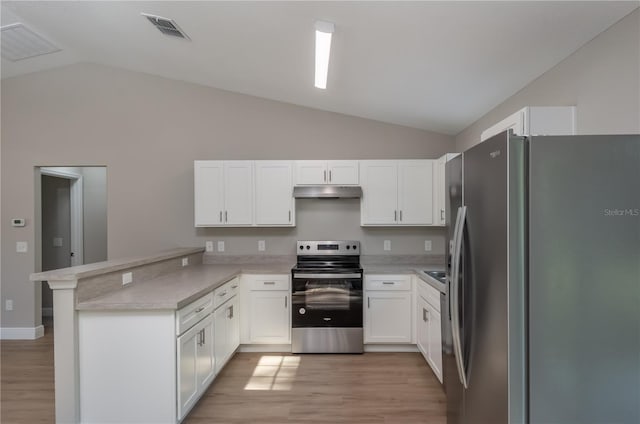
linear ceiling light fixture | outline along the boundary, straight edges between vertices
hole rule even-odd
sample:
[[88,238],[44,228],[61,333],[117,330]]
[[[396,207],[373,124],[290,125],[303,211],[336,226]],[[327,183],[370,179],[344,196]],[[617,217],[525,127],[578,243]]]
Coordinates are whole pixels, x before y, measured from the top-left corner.
[[315,67],[315,87],[322,89],[326,89],[328,72],[332,33],[334,32],[335,28],[334,24],[326,21],[316,21],[315,25],[316,33]]

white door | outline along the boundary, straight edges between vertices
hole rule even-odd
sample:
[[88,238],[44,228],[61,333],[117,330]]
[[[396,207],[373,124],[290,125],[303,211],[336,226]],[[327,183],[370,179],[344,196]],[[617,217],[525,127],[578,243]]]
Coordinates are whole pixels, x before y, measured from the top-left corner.
[[333,161],[328,161],[327,167],[328,171],[328,184],[337,185],[359,185],[359,165],[358,161],[340,160],[335,160]]
[[214,353],[215,359],[215,371],[217,375],[225,364],[228,354],[228,335],[227,335],[229,304],[225,303],[217,308],[214,313],[215,331]]
[[223,166],[221,161],[194,161],[194,203],[195,227],[202,226],[223,225],[224,202],[223,198],[224,189]]
[[396,225],[398,217],[397,201],[398,189],[398,176],[397,161],[381,161],[360,161],[360,167],[361,171],[360,175],[361,179],[361,184],[363,192],[361,202],[361,225]]
[[425,299],[418,294],[416,304],[416,338],[417,346],[422,353],[426,361],[429,361],[428,357],[429,355],[429,333],[428,310],[428,305]]
[[411,292],[375,291],[371,291],[366,293],[367,301],[365,316],[365,343],[411,343],[411,334],[412,330],[411,319]]
[[442,381],[442,351],[441,328],[441,314],[431,307],[427,314],[429,330],[428,351],[428,361],[432,369],[441,383]]
[[399,161],[398,174],[399,174],[398,195],[398,224],[405,225],[433,225],[433,160],[408,160],[406,161]]
[[249,307],[250,321],[250,343],[290,344],[290,324],[289,291],[252,291],[250,294],[250,303]]
[[214,345],[215,347],[214,319],[213,315],[210,315],[198,325],[199,329],[200,339],[197,345],[197,361],[198,383],[201,392],[206,388],[213,379],[216,373],[215,360],[215,356]]
[[295,161],[295,185],[315,185],[326,184],[328,181],[327,166],[327,161]]
[[198,382],[197,361],[197,351],[200,338],[200,328],[196,326],[190,329],[177,339],[178,377],[177,375],[178,385],[177,393],[178,397],[178,415],[180,419],[186,414],[192,405],[197,400],[199,386]]
[[255,201],[256,225],[293,225],[293,208],[294,202],[292,194],[293,181],[292,180],[292,163],[289,161],[255,161]]
[[251,225],[253,221],[253,163],[250,161],[224,161],[224,168],[225,205],[224,218],[225,225]]

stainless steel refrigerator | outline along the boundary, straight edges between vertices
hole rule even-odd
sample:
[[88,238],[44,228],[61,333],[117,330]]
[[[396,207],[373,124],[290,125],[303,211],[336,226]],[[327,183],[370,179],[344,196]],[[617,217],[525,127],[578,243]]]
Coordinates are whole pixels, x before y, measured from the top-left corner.
[[505,132],[477,145],[446,164],[449,204],[450,267],[447,317],[443,316],[443,367],[449,424],[640,423],[640,135],[519,137]]

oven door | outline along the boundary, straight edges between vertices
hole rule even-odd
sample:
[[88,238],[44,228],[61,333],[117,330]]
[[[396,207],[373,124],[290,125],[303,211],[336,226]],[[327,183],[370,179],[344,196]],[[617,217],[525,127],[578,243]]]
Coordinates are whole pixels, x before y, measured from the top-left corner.
[[361,273],[339,274],[308,274],[301,272],[294,272],[292,290],[292,328],[309,327],[362,327],[363,319],[363,302],[362,277]]

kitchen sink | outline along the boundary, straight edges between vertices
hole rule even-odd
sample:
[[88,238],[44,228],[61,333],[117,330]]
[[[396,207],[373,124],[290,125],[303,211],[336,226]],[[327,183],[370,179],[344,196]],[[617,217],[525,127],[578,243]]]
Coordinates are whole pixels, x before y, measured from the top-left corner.
[[436,279],[441,282],[446,284],[446,273],[442,271],[441,271],[424,270],[423,272],[431,277]]

